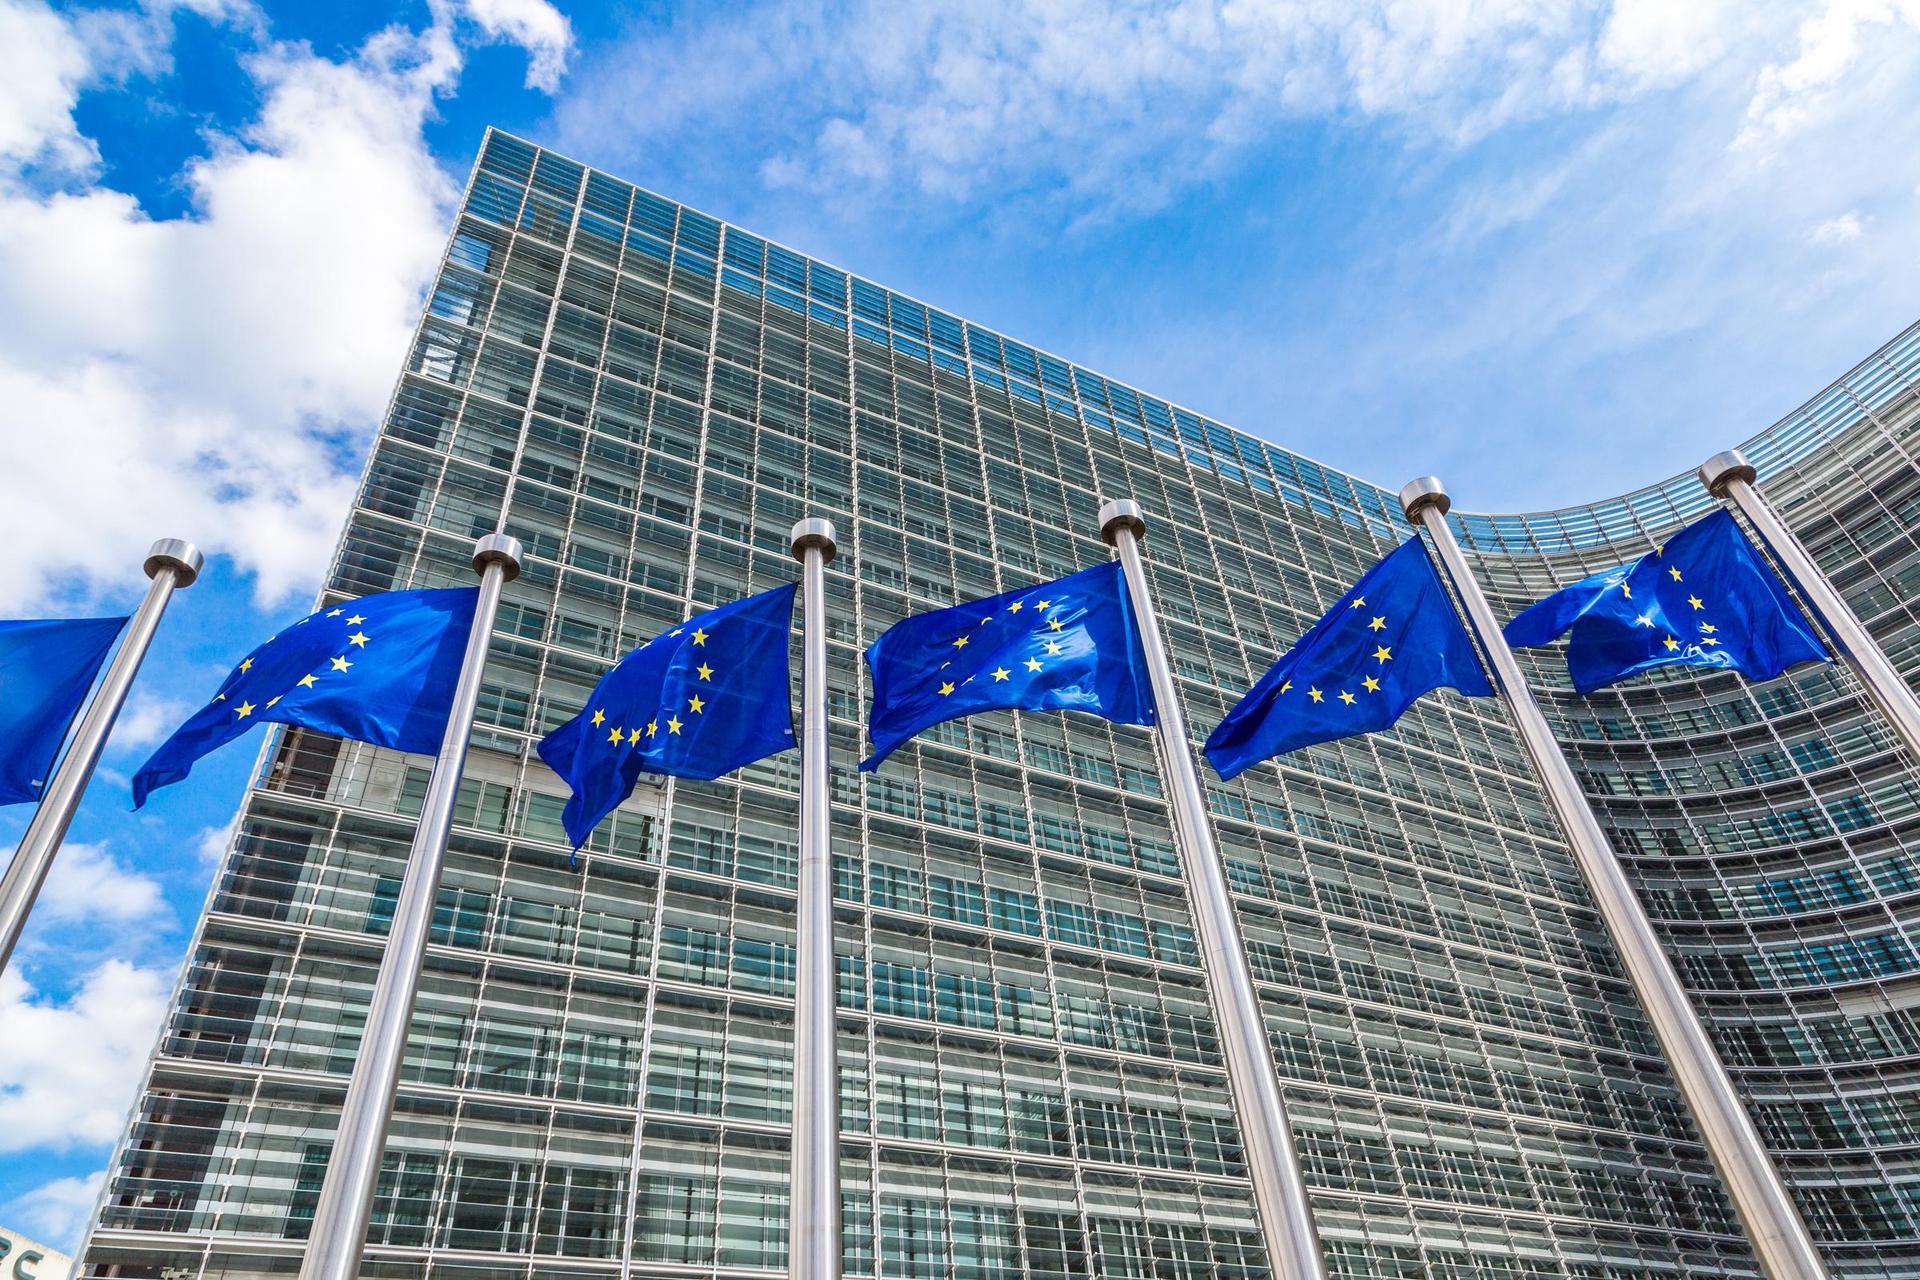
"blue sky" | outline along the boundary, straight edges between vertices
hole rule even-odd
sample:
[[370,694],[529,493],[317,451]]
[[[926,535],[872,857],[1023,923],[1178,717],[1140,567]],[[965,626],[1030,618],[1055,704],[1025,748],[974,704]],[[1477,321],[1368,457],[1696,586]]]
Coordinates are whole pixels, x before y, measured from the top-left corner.
[[[869,3],[576,5],[527,0],[277,6],[237,0],[80,4],[0,0],[0,430],[17,443],[0,478],[0,617],[130,608],[148,541],[189,536],[211,553],[204,581],[178,598],[20,954],[0,983],[0,1222],[60,1244],[78,1240],[255,752],[237,743],[132,815],[126,777],[244,651],[312,597],[484,125],[496,124],[1386,486],[1438,471],[1466,509],[1515,511],[1594,499],[1685,469],[1793,409],[1915,318],[1920,254],[1920,0],[1501,0]],[[0,839],[16,839],[26,813],[0,812]]]

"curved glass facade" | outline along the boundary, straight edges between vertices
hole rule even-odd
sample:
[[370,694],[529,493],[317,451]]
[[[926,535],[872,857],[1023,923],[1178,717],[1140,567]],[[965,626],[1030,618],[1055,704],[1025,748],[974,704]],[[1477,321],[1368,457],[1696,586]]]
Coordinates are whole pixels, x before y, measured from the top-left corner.
[[[644,785],[574,861],[560,838],[560,785],[531,752],[618,655],[697,608],[793,579],[786,533],[803,514],[835,520],[843,553],[829,574],[847,1273],[945,1280],[1083,1276],[1250,1280],[1266,1269],[1147,734],[1063,715],[984,716],[942,727],[859,775],[865,643],[905,614],[1068,573],[1106,556],[1094,519],[1102,496],[1134,496],[1151,520],[1146,556],[1191,718],[1201,731],[1373,560],[1407,535],[1392,494],[497,132],[489,136],[327,582],[328,597],[467,581],[471,537],[504,526],[530,553],[502,608],[368,1250],[367,1275],[406,1277],[766,1276],[784,1267],[797,761],[779,756],[717,783]],[[1497,702],[1430,697],[1393,732],[1304,751],[1209,791],[1331,1264],[1338,1277],[1750,1277],[1757,1272]],[[1920,1276],[1911,1014],[1912,775],[1843,672],[1825,669],[1761,686],[1673,675],[1574,700],[1547,655],[1533,671],[1571,753],[1841,1275]],[[296,1269],[429,762],[300,732],[279,733],[244,803],[84,1259],[91,1275],[290,1276]],[[1915,664],[1910,519],[1920,334],[1912,331],[1750,448],[1770,494],[1905,667]],[[1500,608],[1639,552],[1708,502],[1689,478],[1586,509],[1456,522]]]

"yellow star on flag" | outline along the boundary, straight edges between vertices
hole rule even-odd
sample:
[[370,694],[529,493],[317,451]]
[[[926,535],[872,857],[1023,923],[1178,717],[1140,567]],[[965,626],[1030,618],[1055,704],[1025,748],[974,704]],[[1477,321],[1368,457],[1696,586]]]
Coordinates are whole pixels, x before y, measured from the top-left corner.
[[239,664],[238,671],[242,673],[248,672],[251,668],[253,664],[251,656]]
[[705,704],[704,700],[696,695],[689,698],[689,708],[692,713],[703,713]]
[[1696,610],[1702,609],[1704,605],[1702,600],[1696,596],[1689,595],[1688,601],[1692,608]]
[[1010,672],[1007,668],[1001,667],[995,669],[992,673],[996,682],[1002,682],[1008,680],[1010,676]]
[[1025,664],[1027,669],[1031,672],[1038,672],[1042,669],[1042,665],[1037,659],[1029,658]]
[[1049,627],[1055,631],[1062,630],[1064,624],[1057,618],[1049,619]]
[[1679,642],[1674,638],[1669,636],[1664,639],[1663,643],[1669,651],[1676,650],[1680,647]]
[[1669,572],[1672,580],[1677,582],[1682,580],[1682,574],[1676,565],[1675,567],[1670,567]]
[[316,676],[310,673],[304,676],[297,682],[300,687],[313,687],[317,682]]
[[358,647],[364,647],[369,638],[364,632],[356,633],[348,637],[351,643]]
[[347,625],[354,626],[358,626],[364,623],[365,619],[363,615],[355,614],[347,619]]
[[695,645],[702,647],[706,644],[709,634],[700,629],[696,628],[692,637]]
[[1055,641],[1046,641],[1046,650],[1050,656],[1058,656],[1062,651],[1062,647],[1061,642]]
[[1352,705],[1356,700],[1354,695],[1346,691],[1342,691],[1338,696],[1341,701],[1348,705]]
[[1368,628],[1377,631],[1384,628],[1386,621],[1384,616],[1377,616],[1372,618]]
[[337,656],[331,660],[331,665],[333,670],[343,672],[347,671],[353,664],[343,656]]
[[969,643],[969,636],[962,635],[953,641],[953,646],[957,648],[964,648]]
[[626,740],[626,736],[621,728],[617,726],[610,731],[608,740],[612,743],[617,745]]
[[955,690],[955,685],[951,682],[942,682],[939,688],[939,693],[943,696],[952,694]]
[[591,719],[591,723],[595,728],[600,726],[604,723],[605,719],[603,710],[596,709],[593,713]]
[[698,677],[703,681],[710,681],[713,674],[713,669],[703,662],[696,670]]
[[1371,676],[1363,678],[1363,687],[1370,692],[1378,692],[1381,686],[1378,679]]
[[1376,649],[1373,654],[1378,662],[1383,663],[1391,659],[1392,656],[1390,647],[1383,646]]
[[1309,696],[1312,701],[1316,703],[1320,703],[1324,701],[1323,693],[1316,688],[1309,688]]
[[676,717],[670,717],[667,724],[670,734],[677,735],[681,732],[682,722]]
[[1014,601],[1009,607],[1010,612],[1020,612],[1024,606],[1022,601]]
[[236,709],[236,716],[243,718],[252,714],[256,707],[250,702],[245,701]]

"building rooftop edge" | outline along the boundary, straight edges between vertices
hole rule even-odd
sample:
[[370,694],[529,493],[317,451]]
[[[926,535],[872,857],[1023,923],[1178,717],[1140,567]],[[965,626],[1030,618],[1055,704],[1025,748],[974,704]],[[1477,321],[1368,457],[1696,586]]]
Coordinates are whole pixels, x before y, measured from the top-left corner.
[[[1232,425],[1183,404],[1095,370],[1080,362],[1033,343],[981,324],[992,333],[1076,369],[1081,369],[1233,433],[1275,448],[1375,494],[1387,508],[1398,509],[1394,491],[1278,441]],[[1801,403],[1764,428],[1725,447],[1756,451],[1777,465],[1797,461],[1812,450],[1802,450],[1776,460],[1770,443],[1797,421],[1807,419],[1816,405],[1849,385],[1856,376],[1907,340],[1920,334],[1919,317]],[[1560,507],[1517,511],[1481,511],[1454,507],[1450,517],[1457,522],[1470,519],[1524,523],[1594,518],[1596,510],[1605,507],[1632,507],[1636,499],[1653,499],[1677,486],[1695,483],[1695,472],[1689,469],[1620,493]],[[592,164],[562,156],[570,162],[753,237],[936,312],[965,320],[953,311],[684,202]],[[485,152],[486,140],[496,134],[555,155],[564,155],[548,145],[489,123],[485,128],[473,165],[477,169]]]

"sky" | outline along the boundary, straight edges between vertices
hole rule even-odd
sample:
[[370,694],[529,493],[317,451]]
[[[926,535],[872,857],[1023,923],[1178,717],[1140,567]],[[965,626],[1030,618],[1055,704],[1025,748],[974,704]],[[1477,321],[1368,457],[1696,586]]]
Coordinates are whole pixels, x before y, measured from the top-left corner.
[[[1420,473],[1442,474],[1463,510],[1523,511],[1597,499],[1685,470],[1790,412],[1920,315],[1920,0],[970,0],[966,3],[610,4],[501,0],[279,5],[238,0],[77,4],[0,0],[0,436],[15,441],[0,482],[0,617],[89,616],[130,610],[151,540],[185,536],[209,553],[204,579],[176,598],[14,962],[0,980],[0,1224],[70,1248],[82,1235],[259,745],[236,742],[133,814],[127,778],[245,652],[313,598],[485,127],[492,123],[991,327],[1391,488]],[[0,843],[16,841],[29,813],[0,810]]]

